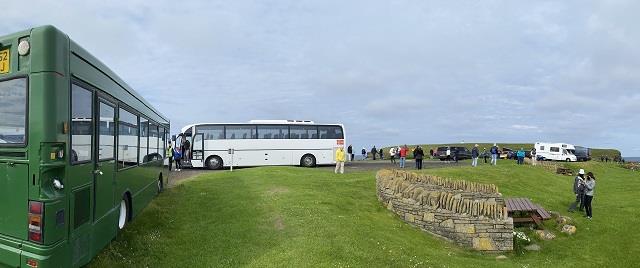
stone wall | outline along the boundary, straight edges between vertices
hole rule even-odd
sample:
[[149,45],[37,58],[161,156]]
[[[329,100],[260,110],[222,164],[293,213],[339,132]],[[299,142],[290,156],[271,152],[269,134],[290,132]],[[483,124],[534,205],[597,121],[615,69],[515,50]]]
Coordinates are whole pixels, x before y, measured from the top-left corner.
[[423,230],[461,245],[481,251],[492,252],[513,251],[513,219],[507,216],[505,202],[495,185],[444,179],[429,175],[419,174],[396,170],[381,170],[376,175],[377,193],[378,199],[390,210],[396,213],[406,222]]

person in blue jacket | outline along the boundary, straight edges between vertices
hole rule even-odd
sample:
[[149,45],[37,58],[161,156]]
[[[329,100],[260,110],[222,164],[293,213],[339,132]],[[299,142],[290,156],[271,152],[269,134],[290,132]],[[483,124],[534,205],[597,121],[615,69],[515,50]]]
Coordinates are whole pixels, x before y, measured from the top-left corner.
[[518,165],[522,165],[524,164],[525,152],[522,147],[516,154],[517,158],[517,161]]
[[494,143],[490,150],[491,156],[491,164],[493,165],[497,165],[497,160],[499,152],[499,150],[496,143]]

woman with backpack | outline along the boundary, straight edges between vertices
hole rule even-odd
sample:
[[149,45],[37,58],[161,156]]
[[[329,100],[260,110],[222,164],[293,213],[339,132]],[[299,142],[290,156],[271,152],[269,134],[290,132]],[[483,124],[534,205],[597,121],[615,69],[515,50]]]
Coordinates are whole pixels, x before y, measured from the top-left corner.
[[592,217],[592,202],[594,193],[595,185],[595,180],[596,180],[594,175],[592,172],[588,172],[586,178],[585,184],[584,205],[586,211],[586,215],[587,219],[591,219]]

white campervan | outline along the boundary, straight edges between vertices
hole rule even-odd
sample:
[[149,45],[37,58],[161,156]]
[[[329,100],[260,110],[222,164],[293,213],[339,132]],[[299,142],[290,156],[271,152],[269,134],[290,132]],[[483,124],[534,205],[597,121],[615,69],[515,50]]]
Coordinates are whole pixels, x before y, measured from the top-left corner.
[[562,143],[550,143],[536,142],[535,146],[537,158],[541,160],[547,160],[562,161],[573,162],[577,161],[577,157],[573,153],[575,150],[575,146],[570,144]]

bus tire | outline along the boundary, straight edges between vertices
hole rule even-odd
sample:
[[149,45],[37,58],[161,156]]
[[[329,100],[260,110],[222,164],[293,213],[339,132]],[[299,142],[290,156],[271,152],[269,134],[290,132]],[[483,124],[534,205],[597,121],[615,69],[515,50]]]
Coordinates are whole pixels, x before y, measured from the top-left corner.
[[208,170],[214,170],[221,169],[223,166],[223,160],[218,156],[211,156],[206,159],[205,164]]
[[118,229],[121,230],[125,227],[129,219],[130,202],[127,195],[125,193],[122,198],[121,200],[119,214],[118,225]]
[[307,154],[302,157],[300,162],[301,166],[306,167],[315,167],[316,165],[316,159],[313,155],[309,154]]

